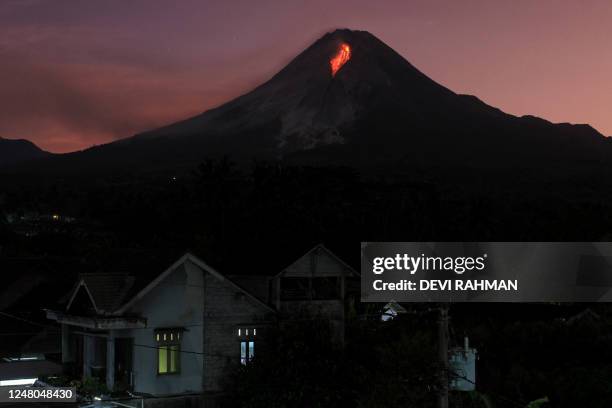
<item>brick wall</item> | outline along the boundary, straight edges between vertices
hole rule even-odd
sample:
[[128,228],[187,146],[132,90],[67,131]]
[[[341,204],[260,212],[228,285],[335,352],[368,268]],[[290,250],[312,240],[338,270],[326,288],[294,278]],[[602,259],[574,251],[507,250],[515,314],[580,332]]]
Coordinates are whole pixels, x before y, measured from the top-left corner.
[[274,312],[230,284],[211,275],[207,274],[205,278],[204,299],[204,368],[203,389],[208,392],[220,390],[229,371],[240,363],[240,339],[237,332],[238,328],[257,328],[257,335],[253,338],[255,342],[255,354],[265,340],[266,328],[274,324],[275,316]]

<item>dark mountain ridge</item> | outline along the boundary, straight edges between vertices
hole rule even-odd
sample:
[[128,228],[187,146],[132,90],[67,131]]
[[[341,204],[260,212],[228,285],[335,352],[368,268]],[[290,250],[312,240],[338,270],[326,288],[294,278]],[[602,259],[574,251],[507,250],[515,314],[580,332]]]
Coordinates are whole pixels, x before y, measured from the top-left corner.
[[47,156],[51,154],[39,148],[33,143],[24,139],[7,139],[0,137],[0,167],[4,165],[8,165],[31,160]]
[[[608,162],[612,151],[608,140],[588,125],[555,124],[532,116],[516,117],[486,104],[474,96],[457,94],[428,78],[399,54],[368,32],[343,29],[326,34],[300,54],[268,81],[246,94],[197,116],[116,142],[42,161],[41,166],[87,169],[91,168],[139,170],[188,166],[209,157],[228,155],[237,160],[258,159],[277,159],[310,164],[344,164],[356,166],[410,164],[421,166],[466,166],[478,168],[513,167],[518,166],[544,168],[565,167],[572,163],[600,165]],[[334,76],[331,71],[330,60],[346,43],[351,47],[351,57]]]

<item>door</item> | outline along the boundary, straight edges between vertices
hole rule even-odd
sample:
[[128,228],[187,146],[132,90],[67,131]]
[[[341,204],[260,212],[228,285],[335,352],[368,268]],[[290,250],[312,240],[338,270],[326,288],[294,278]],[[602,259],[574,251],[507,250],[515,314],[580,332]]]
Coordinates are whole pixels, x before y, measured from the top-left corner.
[[133,362],[133,338],[115,338],[115,390],[132,390],[133,384],[132,378]]

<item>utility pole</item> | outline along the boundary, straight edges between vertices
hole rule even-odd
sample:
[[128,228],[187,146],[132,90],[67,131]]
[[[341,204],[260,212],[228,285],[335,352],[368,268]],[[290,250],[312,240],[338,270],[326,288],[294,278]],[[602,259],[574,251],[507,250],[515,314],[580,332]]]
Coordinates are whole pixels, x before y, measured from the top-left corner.
[[439,358],[441,373],[441,386],[438,404],[439,408],[449,408],[449,370],[448,347],[448,328],[449,324],[448,305],[445,304],[440,307],[440,313],[438,329],[439,345]]

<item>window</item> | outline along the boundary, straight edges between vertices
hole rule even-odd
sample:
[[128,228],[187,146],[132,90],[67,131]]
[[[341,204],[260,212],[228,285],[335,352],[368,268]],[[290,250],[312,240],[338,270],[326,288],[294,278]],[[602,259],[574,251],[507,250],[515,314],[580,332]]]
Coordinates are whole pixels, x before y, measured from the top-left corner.
[[240,340],[240,363],[243,365],[250,363],[253,359],[255,355],[255,339],[257,335],[257,328],[249,327],[241,327],[237,329],[237,334]]
[[253,360],[255,354],[254,353],[254,341],[241,341],[240,344],[241,356],[240,361],[242,365],[246,365],[247,364]]
[[180,344],[182,336],[182,329],[160,329],[155,331],[155,339],[157,346],[157,371],[158,375],[175,374],[180,372],[180,357],[181,355]]

